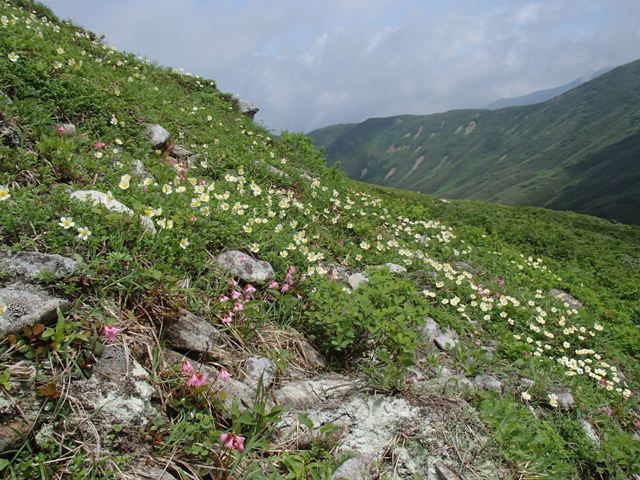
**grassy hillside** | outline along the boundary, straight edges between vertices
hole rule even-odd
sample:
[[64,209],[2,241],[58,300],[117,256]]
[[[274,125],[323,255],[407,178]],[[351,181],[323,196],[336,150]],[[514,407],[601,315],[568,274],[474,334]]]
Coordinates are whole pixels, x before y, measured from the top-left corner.
[[[467,410],[454,421],[462,436],[452,435],[454,423],[428,437],[416,435],[418,425],[399,425],[373,467],[378,478],[431,478],[423,475],[401,476],[394,448],[413,448],[432,460],[450,451],[449,466],[468,479],[482,478],[477,464],[500,465],[500,478],[623,479],[640,472],[640,367],[640,228],[574,213],[464,201],[440,201],[434,197],[355,182],[331,167],[305,136],[284,133],[277,141],[239,112],[233,97],[218,90],[214,82],[156,65],[110,47],[90,32],[58,19],[45,6],[24,0],[0,0],[0,264],[9,252],[27,251],[63,255],[78,262],[77,271],[60,277],[44,270],[34,281],[39,289],[68,300],[68,309],[0,338],[0,477],[15,479],[137,478],[132,466],[157,467],[181,479],[330,479],[345,458],[337,418],[317,427],[310,441],[300,440],[314,422],[275,394],[301,376],[341,374],[356,381],[354,391],[377,402],[392,399],[440,412]],[[148,424],[93,426],[95,407],[80,400],[101,372],[106,349],[115,347],[140,364],[153,393],[150,402],[157,414]],[[373,120],[352,127],[348,134],[387,131],[391,137],[379,140],[379,148],[389,148],[396,131],[410,131],[417,140],[434,139],[476,118],[477,130],[491,130],[483,112],[451,112],[437,116]],[[239,383],[249,358],[268,357],[277,367],[271,389],[258,387],[250,405],[199,382],[203,372],[223,372]],[[205,353],[176,348],[164,330],[188,309],[221,336],[215,347]],[[236,249],[273,265],[275,283],[250,284],[230,275],[215,259],[225,249]],[[460,376],[494,375],[504,382],[501,394],[476,388],[453,392],[428,385],[443,365]],[[620,119],[611,118],[597,127],[612,133],[608,158],[623,166],[630,161]],[[427,316],[459,335],[459,344],[448,351],[437,350],[422,331]],[[333,278],[337,270],[354,273],[390,262],[408,269],[404,274],[368,270],[369,282],[353,289]],[[118,212],[71,197],[78,190],[100,191],[131,209]],[[37,402],[35,419],[15,435],[22,413],[7,413],[28,394]],[[0,271],[0,325],[17,314],[4,299],[15,272]],[[162,124],[172,136],[166,144],[153,149],[145,133],[146,123]],[[301,346],[307,337],[324,356],[328,364],[311,372]],[[296,440],[282,441],[281,420],[296,417],[302,432]],[[553,288],[560,288],[582,301],[583,308],[569,307],[547,293]],[[571,392],[576,403],[566,410],[556,405],[553,392]],[[461,438],[472,429],[479,439],[473,450],[462,449]],[[601,175],[598,156],[588,158],[591,183]],[[599,445],[586,439],[583,421],[593,426]],[[526,128],[524,116],[510,127],[514,131]],[[112,392],[96,390],[88,394],[109,399]],[[457,166],[470,175],[479,165]],[[243,436],[243,449],[227,441]],[[509,110],[494,113],[508,123]]]
[[626,223],[640,223],[640,154],[635,139],[640,129],[640,60],[617,68],[557,97],[540,104],[496,110],[464,110],[424,116],[401,116],[368,120],[352,127],[335,139],[335,129],[328,137],[322,129],[309,133],[316,145],[324,147],[329,163],[339,162],[349,177],[373,183],[428,193],[447,198],[474,198],[509,204],[542,206],[594,214]]

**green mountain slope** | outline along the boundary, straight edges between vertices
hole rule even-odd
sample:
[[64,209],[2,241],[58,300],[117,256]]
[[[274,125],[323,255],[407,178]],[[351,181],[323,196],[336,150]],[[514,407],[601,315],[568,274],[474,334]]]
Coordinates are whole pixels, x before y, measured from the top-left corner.
[[[467,480],[542,478],[565,480],[626,479],[640,473],[640,228],[576,213],[465,200],[443,201],[427,195],[354,181],[326,162],[306,136],[284,133],[277,139],[242,113],[234,97],[218,90],[214,81],[186,75],[111,48],[91,32],[59,20],[44,5],[26,0],[0,1],[0,478],[23,480],[137,479],[252,480],[353,478],[354,462],[361,478],[423,479],[446,467]],[[624,139],[605,153],[621,166],[628,161]],[[589,157],[590,182],[597,184],[599,157]],[[476,381],[492,376],[493,389]]]
[[590,213],[627,223],[640,223],[640,153],[636,136],[640,133],[640,60],[617,68],[566,93],[540,104],[496,110],[462,110],[424,116],[404,116],[370,119],[346,129],[338,137],[334,128],[315,130],[309,134],[318,146],[324,147],[329,163],[339,162],[349,176],[363,181],[423,192],[449,198],[475,198],[516,205],[534,205]]

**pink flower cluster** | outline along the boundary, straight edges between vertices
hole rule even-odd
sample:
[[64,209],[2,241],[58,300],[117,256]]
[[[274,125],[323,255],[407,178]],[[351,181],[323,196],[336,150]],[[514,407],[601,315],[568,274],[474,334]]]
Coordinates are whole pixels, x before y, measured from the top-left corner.
[[116,341],[117,337],[121,330],[117,327],[114,326],[104,325],[102,329],[102,334],[105,339],[108,343],[113,343]]
[[205,385],[207,379],[206,375],[200,372],[196,371],[190,362],[186,358],[182,363],[181,368],[181,372],[187,376],[186,383],[188,386],[196,388]]
[[253,285],[248,284],[243,288],[240,287],[236,281],[233,279],[229,281],[230,291],[220,296],[219,301],[227,310],[221,319],[222,324],[228,324],[232,322],[235,315],[245,310],[244,309],[244,303],[253,299],[253,295],[256,291],[256,289]]
[[[295,286],[295,281],[293,276],[296,272],[296,268],[292,265],[288,267],[284,282],[280,285],[277,281],[273,280],[268,284],[268,288],[274,290],[279,290],[283,294],[287,293],[291,288]],[[300,275],[297,282],[302,282],[306,279],[305,275]],[[298,294],[297,297],[299,299],[301,298]]]
[[224,433],[220,435],[220,440],[224,445],[225,447],[233,450],[237,450],[241,452],[244,451],[244,447],[245,437],[234,433],[230,433],[228,434]]

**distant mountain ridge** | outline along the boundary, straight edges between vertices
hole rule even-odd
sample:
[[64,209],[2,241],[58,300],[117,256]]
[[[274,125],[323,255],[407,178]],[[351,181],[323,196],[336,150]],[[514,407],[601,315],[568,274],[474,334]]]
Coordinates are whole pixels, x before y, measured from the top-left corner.
[[371,119],[355,124],[335,125],[308,133],[318,147],[324,147],[329,165],[339,161],[343,170],[353,178],[372,183],[423,192],[449,198],[473,198],[510,204],[539,206],[583,212],[627,223],[640,223],[640,60],[616,68],[547,101],[530,105],[493,110],[481,109],[458,110],[424,116],[408,115]]
[[546,101],[570,90],[611,70],[613,67],[607,67],[597,71],[590,75],[581,77],[559,86],[536,91],[520,96],[499,99],[493,102],[486,107],[488,109],[497,109],[515,106],[521,106],[539,103]]

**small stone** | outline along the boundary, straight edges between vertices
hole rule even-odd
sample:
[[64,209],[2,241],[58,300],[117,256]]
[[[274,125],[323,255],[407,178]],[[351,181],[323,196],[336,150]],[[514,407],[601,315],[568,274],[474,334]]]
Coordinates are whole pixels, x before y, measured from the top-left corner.
[[444,351],[448,351],[454,348],[458,344],[458,340],[451,335],[451,334],[447,332],[436,337],[434,341],[438,348]]
[[16,420],[9,421],[8,423],[4,423],[0,425],[0,454],[17,447],[24,441],[26,436],[31,431],[31,424],[18,417]]
[[502,393],[502,383],[498,379],[491,375],[483,374],[475,377],[473,383],[475,387],[480,389],[494,391],[498,393]]
[[588,420],[584,419],[580,419],[580,424],[581,424],[586,435],[589,438],[596,448],[600,448],[601,443],[598,434],[593,426]]
[[37,252],[27,251],[21,251],[14,254],[4,252],[0,252],[0,271],[4,274],[14,279],[17,278],[23,281],[28,282],[38,281],[43,275],[48,274],[54,279],[59,279],[70,275],[76,268],[77,263],[73,260],[69,258],[54,254],[45,254]]
[[256,113],[258,113],[259,109],[256,105],[250,102],[242,100],[238,100],[238,111],[243,115],[253,120]]
[[469,273],[473,273],[474,269],[472,265],[471,266],[468,262],[462,261],[454,261],[452,265],[456,270],[460,270],[465,271]]
[[65,123],[57,125],[56,124],[56,129],[61,136],[72,136],[76,134],[76,126],[72,123]]
[[271,385],[276,372],[276,366],[270,359],[263,357],[250,357],[245,362],[242,372],[241,378],[244,383],[257,390],[261,378],[262,378],[263,388],[268,389]]
[[181,310],[179,317],[166,323],[164,333],[165,337],[172,347],[180,350],[197,352],[202,353],[210,353],[217,346],[221,344],[221,335],[217,328],[205,320],[185,310]]
[[535,381],[531,379],[524,377],[520,377],[519,380],[520,385],[526,389],[528,389],[532,387],[535,383]]
[[133,172],[132,170],[133,175],[144,178],[152,178],[151,175],[146,169],[142,161],[139,160],[135,160],[134,165]]
[[[95,206],[101,205],[111,211],[125,214],[132,217],[135,213],[128,207],[111,196],[103,192],[95,190],[79,190],[71,193],[70,197],[77,200],[91,203]],[[140,216],[140,221],[145,231],[154,234],[158,233],[151,218],[143,216]]]
[[361,273],[356,273],[351,275],[350,275],[347,280],[350,287],[354,290],[358,288],[361,285],[369,282],[368,278],[365,274]]
[[441,462],[436,462],[434,465],[436,472],[438,480],[461,480],[461,478],[447,466]]
[[70,307],[70,303],[64,299],[52,296],[47,292],[28,285],[15,284],[9,287],[0,289],[0,302],[6,306],[6,311],[0,318],[0,336],[20,331],[25,327],[30,327],[40,323],[46,325],[57,318],[57,308],[64,312]]
[[153,148],[160,149],[164,147],[167,143],[170,137],[170,133],[166,129],[161,126],[157,124],[146,124],[146,128],[145,133]]
[[373,464],[373,457],[366,455],[358,455],[347,460],[335,470],[331,478],[333,480],[367,480],[371,478],[369,472]]
[[326,367],[326,361],[322,355],[305,339],[301,339],[298,343],[301,355],[309,366],[313,368],[322,369]]
[[216,259],[219,266],[232,275],[238,277],[246,282],[263,283],[275,276],[275,273],[272,267],[268,262],[258,260],[242,252],[235,250],[230,250],[220,253]]
[[348,283],[348,278],[349,280],[350,273],[347,268],[340,264],[336,263],[331,263],[326,266],[328,273],[329,278],[346,283]]
[[190,151],[183,147],[179,145],[173,145],[171,148],[171,153],[173,157],[178,158],[185,158],[190,157],[194,155],[193,152]]
[[420,329],[421,337],[425,343],[430,343],[434,342],[437,337],[441,335],[441,332],[438,324],[433,318],[429,317],[425,317],[424,321],[424,325]]
[[556,298],[566,306],[570,308],[581,308],[584,306],[581,302],[562,290],[555,288],[549,290],[548,295]]
[[559,406],[564,409],[569,409],[573,407],[575,402],[573,397],[571,393],[567,392],[562,392],[564,393],[557,393]]

